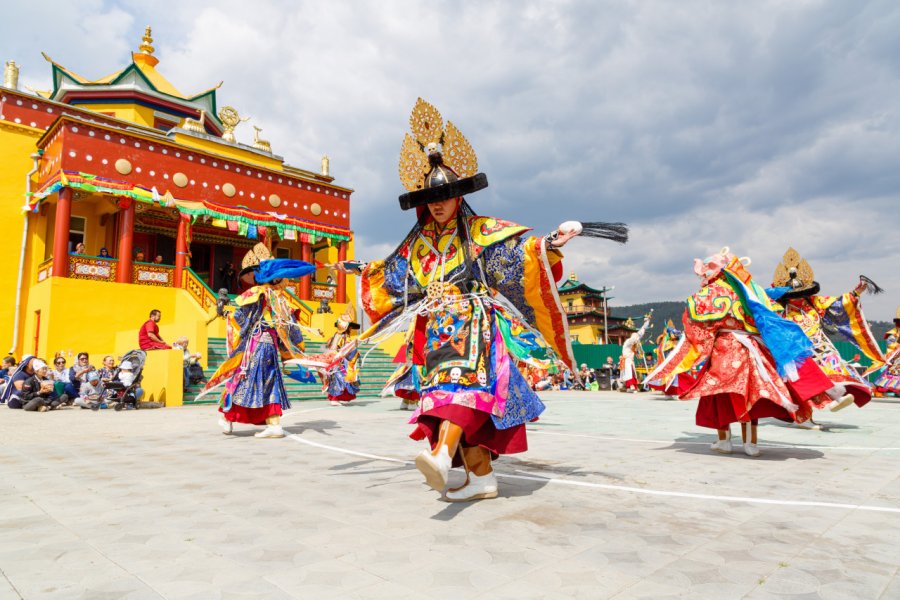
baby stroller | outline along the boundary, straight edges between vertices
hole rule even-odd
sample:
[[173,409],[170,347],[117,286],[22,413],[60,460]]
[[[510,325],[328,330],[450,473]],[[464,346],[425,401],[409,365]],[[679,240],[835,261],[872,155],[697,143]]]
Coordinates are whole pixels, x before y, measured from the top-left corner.
[[[127,408],[137,409],[140,405],[136,393],[142,380],[142,370],[146,360],[146,352],[142,350],[131,350],[124,355],[120,364],[115,370],[111,381],[105,385],[106,393],[106,402],[117,411]],[[131,364],[134,378],[130,385],[125,385],[119,378],[122,363],[127,361]]]

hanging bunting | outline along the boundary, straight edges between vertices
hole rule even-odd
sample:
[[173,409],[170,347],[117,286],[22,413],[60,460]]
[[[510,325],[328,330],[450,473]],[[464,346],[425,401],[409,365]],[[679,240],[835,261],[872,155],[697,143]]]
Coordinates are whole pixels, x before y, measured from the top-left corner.
[[227,222],[223,219],[213,218],[211,224],[213,227],[222,228],[227,228]]
[[228,220],[227,223],[227,227],[229,231],[233,232],[237,232],[238,230],[238,221]]

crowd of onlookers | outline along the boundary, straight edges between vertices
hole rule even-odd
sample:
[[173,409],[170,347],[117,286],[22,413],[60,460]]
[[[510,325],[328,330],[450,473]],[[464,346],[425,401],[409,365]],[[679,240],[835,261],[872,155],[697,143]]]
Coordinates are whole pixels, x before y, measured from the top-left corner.
[[[93,365],[87,352],[77,352],[74,364],[69,365],[66,353],[58,351],[50,362],[30,355],[18,361],[12,356],[3,357],[0,367],[0,404],[7,404],[8,408],[42,412],[73,406],[95,410],[107,409],[157,408],[165,404],[158,402],[142,402],[143,390],[140,386],[143,353],[129,353],[117,360],[111,355],[105,356],[99,368]],[[141,350],[170,349],[180,350],[183,355],[183,386],[185,391],[191,383],[206,383],[200,362],[201,354],[189,351],[187,337],[180,337],[170,346],[160,336],[157,324],[161,317],[160,310],[153,310],[139,331],[139,346]]]
[[606,362],[598,369],[591,369],[583,362],[577,372],[578,377],[574,376],[573,372],[564,365],[560,365],[556,372],[540,371],[530,373],[528,378],[534,391],[558,390],[590,390],[595,391],[601,389],[617,390],[619,386],[620,367],[614,361],[612,357],[607,357]]
[[143,394],[133,360],[123,360],[117,365],[114,357],[110,355],[104,357],[100,369],[91,364],[88,353],[80,352],[76,355],[75,364],[68,366],[65,352],[56,352],[50,366],[40,358],[26,355],[19,363],[11,356],[4,357],[0,371],[0,401],[12,409],[41,412],[72,406],[96,410],[108,408],[111,400],[122,403],[121,408],[133,408]]

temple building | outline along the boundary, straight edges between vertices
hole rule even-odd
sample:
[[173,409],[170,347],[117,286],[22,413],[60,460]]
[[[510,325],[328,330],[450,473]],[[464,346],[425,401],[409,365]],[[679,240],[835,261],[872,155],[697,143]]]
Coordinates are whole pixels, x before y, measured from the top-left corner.
[[[217,289],[239,294],[242,284],[227,276],[229,263],[239,272],[242,255],[255,244],[263,241],[276,256],[326,263],[353,258],[353,234],[350,228],[350,188],[334,182],[326,155],[317,170],[290,166],[255,129],[252,143],[237,142],[234,130],[245,120],[231,106],[218,107],[218,85],[195,95],[181,93],[159,72],[150,27],[126,68],[96,80],[86,79],[44,55],[51,67],[52,90],[33,93],[19,90],[17,64],[7,61],[0,96],[0,214],[6,224],[0,242],[7,258],[0,266],[0,315],[11,338],[10,353],[51,358],[56,353],[120,354],[137,346],[136,332],[154,307],[164,312],[160,327],[163,340],[188,335],[192,347],[204,352],[207,338],[225,335],[221,319],[213,320]],[[328,334],[334,318],[320,309],[339,312],[355,297],[354,282],[323,267],[292,289],[308,312],[301,319]]]
[[578,280],[574,271],[558,288],[558,293],[567,317],[570,336],[573,344],[614,344],[621,345],[636,329],[630,319],[615,317],[609,314],[608,299],[609,288],[595,289]]

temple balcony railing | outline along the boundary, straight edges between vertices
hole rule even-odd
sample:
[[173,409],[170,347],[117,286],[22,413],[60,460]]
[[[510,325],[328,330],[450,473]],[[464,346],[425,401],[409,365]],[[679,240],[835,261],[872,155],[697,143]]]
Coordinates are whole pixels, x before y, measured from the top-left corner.
[[209,286],[189,267],[184,267],[183,274],[182,286],[197,303],[205,310],[209,310],[216,307],[217,296]]
[[334,302],[337,294],[337,285],[330,283],[322,283],[314,282],[311,289],[312,299],[318,301],[326,300],[329,302]]
[[49,258],[40,263],[37,270],[36,277],[36,282],[39,283],[50,277],[53,263],[53,259]]

